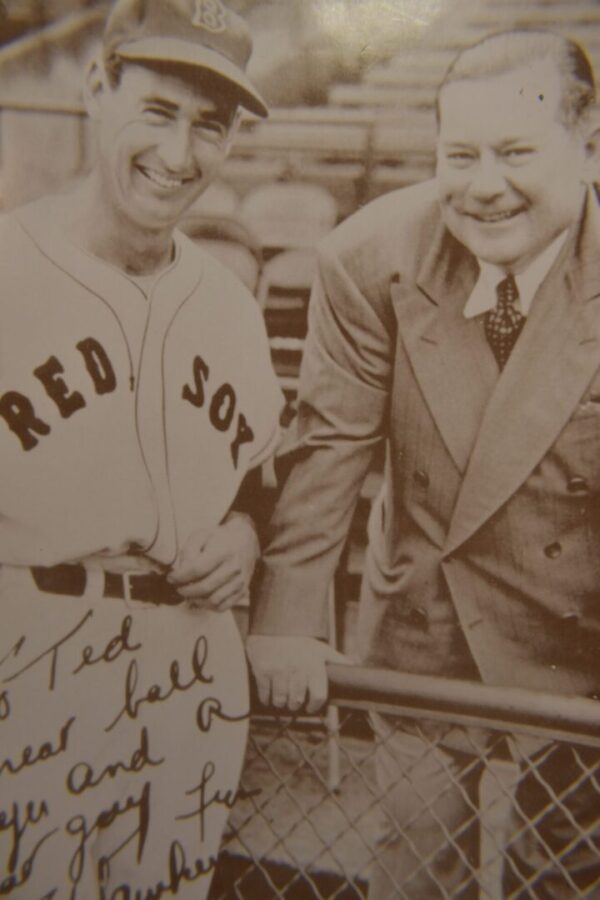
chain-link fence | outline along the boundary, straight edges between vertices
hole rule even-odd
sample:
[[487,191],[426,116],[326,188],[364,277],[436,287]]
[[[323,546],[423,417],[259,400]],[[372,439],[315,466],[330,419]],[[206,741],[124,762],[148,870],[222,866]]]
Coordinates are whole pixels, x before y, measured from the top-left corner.
[[342,900],[365,897],[386,898],[549,898],[600,897],[600,706],[594,699],[562,697],[433,678],[330,665],[331,706],[323,718],[272,716],[259,710],[253,718],[240,795],[233,809],[211,895],[214,900],[310,900],[315,897]]

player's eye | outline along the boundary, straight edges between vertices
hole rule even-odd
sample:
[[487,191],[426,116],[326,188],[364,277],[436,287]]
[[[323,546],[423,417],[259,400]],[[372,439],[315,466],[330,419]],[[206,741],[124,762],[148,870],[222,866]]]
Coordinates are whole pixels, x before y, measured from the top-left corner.
[[199,137],[212,143],[223,143],[227,137],[229,129],[224,123],[216,119],[203,119],[195,122],[193,126],[194,132]]
[[163,122],[172,121],[173,115],[170,111],[163,107],[150,105],[143,108],[143,112],[145,119],[151,122],[161,123]]

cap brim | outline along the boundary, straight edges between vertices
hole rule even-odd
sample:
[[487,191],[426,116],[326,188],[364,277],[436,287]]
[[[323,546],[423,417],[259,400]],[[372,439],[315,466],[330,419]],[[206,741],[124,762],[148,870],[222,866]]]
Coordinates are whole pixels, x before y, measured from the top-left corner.
[[120,45],[114,49],[116,54],[124,59],[168,62],[205,69],[221,77],[235,87],[239,96],[240,105],[259,116],[268,117],[268,109],[265,102],[242,70],[219,53],[193,43],[173,38],[158,38],[154,37]]

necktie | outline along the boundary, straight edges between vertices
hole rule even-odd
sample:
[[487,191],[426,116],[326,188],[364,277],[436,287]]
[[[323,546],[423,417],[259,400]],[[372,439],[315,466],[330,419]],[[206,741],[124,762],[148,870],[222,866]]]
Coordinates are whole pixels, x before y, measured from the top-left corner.
[[496,307],[485,315],[485,331],[487,339],[493,351],[499,367],[502,371],[525,323],[525,317],[513,306],[518,297],[518,290],[513,275],[509,275],[497,285],[496,290],[498,301]]

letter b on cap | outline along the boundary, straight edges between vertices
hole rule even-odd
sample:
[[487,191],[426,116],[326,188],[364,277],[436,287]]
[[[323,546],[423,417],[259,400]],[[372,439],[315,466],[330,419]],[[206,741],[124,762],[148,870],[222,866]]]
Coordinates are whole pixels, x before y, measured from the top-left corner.
[[193,25],[203,28],[212,33],[219,33],[225,31],[227,26],[226,11],[220,0],[195,0],[195,7],[192,22]]

